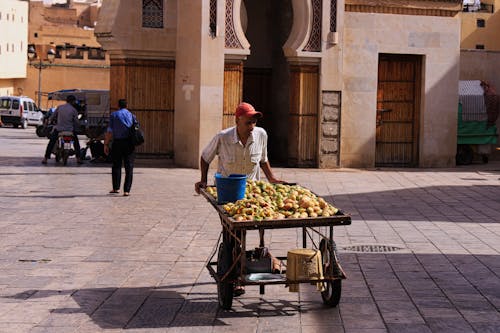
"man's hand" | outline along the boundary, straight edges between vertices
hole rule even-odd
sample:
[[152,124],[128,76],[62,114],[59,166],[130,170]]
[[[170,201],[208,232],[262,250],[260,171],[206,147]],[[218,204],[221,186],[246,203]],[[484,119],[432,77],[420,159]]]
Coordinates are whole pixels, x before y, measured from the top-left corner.
[[269,182],[275,184],[280,184],[285,183],[285,181],[274,178],[270,178],[272,179],[268,179]]
[[109,155],[109,145],[104,145],[104,151],[105,155]]
[[200,194],[200,189],[202,188],[206,188],[206,185],[207,187],[206,181],[198,181],[200,182],[195,183],[195,190],[197,194]]

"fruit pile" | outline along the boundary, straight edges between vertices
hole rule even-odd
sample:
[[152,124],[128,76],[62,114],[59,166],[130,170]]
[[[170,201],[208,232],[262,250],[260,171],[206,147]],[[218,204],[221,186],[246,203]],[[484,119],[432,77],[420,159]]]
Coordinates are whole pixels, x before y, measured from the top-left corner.
[[[262,220],[293,218],[326,217],[335,215],[339,210],[328,203],[322,198],[317,196],[309,190],[298,185],[273,184],[268,182],[247,180],[245,198],[232,203],[224,204],[223,208],[227,214],[237,221]],[[216,187],[207,187],[206,191],[217,200],[217,192]]]

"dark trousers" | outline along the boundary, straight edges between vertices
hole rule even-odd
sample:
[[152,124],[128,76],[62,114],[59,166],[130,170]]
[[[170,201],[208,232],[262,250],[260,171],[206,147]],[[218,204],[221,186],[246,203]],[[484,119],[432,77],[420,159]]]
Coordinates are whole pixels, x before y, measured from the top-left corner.
[[[50,159],[51,154],[57,141],[58,137],[59,131],[58,131],[54,129],[50,136],[49,142],[47,146],[45,154],[45,158]],[[80,157],[80,146],[78,136],[75,134],[73,134],[74,139],[74,143],[75,153],[78,160]]]
[[112,180],[113,190],[119,190],[120,188],[122,162],[125,168],[125,173],[124,192],[130,192],[132,184],[133,176],[133,168],[135,156],[134,150],[134,146],[131,144],[129,139],[114,139],[113,141],[111,153],[112,163]]

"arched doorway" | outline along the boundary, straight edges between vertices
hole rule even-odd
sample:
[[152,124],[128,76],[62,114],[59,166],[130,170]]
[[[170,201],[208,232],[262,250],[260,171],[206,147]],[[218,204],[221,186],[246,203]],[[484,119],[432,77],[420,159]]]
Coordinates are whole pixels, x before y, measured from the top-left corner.
[[250,102],[260,111],[264,113],[264,119],[258,124],[267,130],[269,137],[268,153],[272,164],[305,167],[318,167],[319,64],[321,45],[321,0],[312,0],[301,2],[289,0],[226,0],[224,96],[224,107],[223,128],[234,125],[234,108],[240,100]]
[[268,152],[272,164],[285,165],[287,161],[288,131],[288,118],[290,107],[290,83],[289,75],[290,69],[282,49],[291,31],[293,16],[291,0],[270,1],[266,0],[243,0],[247,24],[243,28],[247,39],[250,45],[250,54],[243,63],[243,100],[251,103],[265,115],[259,125],[265,128],[269,136]]

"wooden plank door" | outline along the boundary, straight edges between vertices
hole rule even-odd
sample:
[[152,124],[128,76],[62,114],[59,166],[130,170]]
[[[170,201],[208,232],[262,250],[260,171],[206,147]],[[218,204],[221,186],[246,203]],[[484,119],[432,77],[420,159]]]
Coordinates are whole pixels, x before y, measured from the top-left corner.
[[292,65],[290,68],[290,105],[288,143],[288,165],[294,167],[318,167],[318,112],[319,104],[318,100],[319,92],[319,70],[318,66],[304,65]]
[[243,79],[243,62],[237,63],[225,63],[224,74],[223,109],[223,121],[222,128],[224,129],[230,127],[235,126],[235,121],[234,114],[235,110],[238,105],[242,101]]
[[376,147],[375,166],[412,167],[418,166],[419,118],[422,60],[421,56],[411,55],[379,54],[376,127]]
[[119,59],[111,61],[110,78],[110,101],[111,109],[116,111],[118,99],[126,98],[128,102],[128,109],[135,114],[144,132],[145,138],[145,143],[135,149],[138,154],[172,158],[174,153],[173,143],[174,135],[174,111],[175,63],[170,61],[132,59]]

